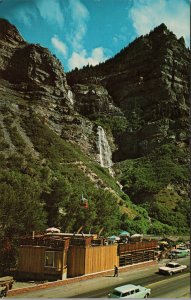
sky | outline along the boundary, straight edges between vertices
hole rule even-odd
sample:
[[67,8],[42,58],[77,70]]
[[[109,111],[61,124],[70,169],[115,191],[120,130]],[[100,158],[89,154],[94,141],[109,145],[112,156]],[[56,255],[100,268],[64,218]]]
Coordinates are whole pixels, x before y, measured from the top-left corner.
[[148,33],[155,27],[164,22],[169,29],[175,33],[178,38],[183,36],[188,47],[190,44],[190,15],[189,0],[0,0],[0,17],[5,18],[15,25],[25,40],[30,43],[38,43],[47,48],[60,59],[66,72],[76,68],[81,68],[89,63],[91,65],[95,65],[113,56],[125,47],[137,37]]

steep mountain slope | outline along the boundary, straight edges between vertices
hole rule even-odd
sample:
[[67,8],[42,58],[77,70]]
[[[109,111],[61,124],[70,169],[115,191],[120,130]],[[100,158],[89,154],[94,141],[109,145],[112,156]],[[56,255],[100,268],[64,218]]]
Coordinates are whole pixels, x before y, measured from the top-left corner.
[[[189,162],[188,143],[189,89],[189,51],[185,46],[183,38],[177,39],[175,35],[167,29],[166,25],[162,24],[149,33],[137,39],[113,58],[95,67],[88,66],[80,70],[75,70],[67,74],[67,80],[75,92],[78,85],[89,86],[94,83],[105,88],[113,101],[123,114],[113,115],[109,112],[97,110],[93,113],[86,110],[85,115],[113,133],[116,149],[113,154],[113,159],[116,163],[115,167],[119,170],[119,179],[123,186],[123,190],[128,194],[133,202],[147,208],[150,216],[166,224],[177,227],[181,230],[187,226],[189,205],[188,198],[188,168]],[[91,100],[87,97],[86,102],[89,101],[92,106]],[[84,112],[80,106],[80,113]]]
[[[85,232],[97,231],[103,226],[106,234],[117,233],[120,228],[135,232],[167,233],[186,232],[188,228],[187,210],[188,200],[188,141],[187,137],[188,123],[188,77],[187,73],[189,52],[185,47],[182,39],[178,40],[163,24],[145,37],[141,37],[122,51],[112,59],[96,67],[89,67],[73,71],[66,76],[60,61],[47,50],[39,45],[31,45],[24,41],[15,27],[5,20],[0,19],[0,140],[1,172],[0,181],[2,201],[0,203],[0,235],[11,236],[25,233],[34,230],[40,230],[48,226],[60,226],[62,230],[75,231],[83,224]],[[84,210],[81,200],[82,193],[89,201],[89,208]]]

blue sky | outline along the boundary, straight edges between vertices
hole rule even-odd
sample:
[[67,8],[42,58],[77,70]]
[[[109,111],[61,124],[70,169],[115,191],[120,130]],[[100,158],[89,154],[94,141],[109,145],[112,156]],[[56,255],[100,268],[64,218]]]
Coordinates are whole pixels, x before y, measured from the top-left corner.
[[59,58],[63,64],[65,71],[68,71],[76,67],[80,68],[84,65],[90,64],[95,65],[114,55],[126,46],[138,36],[147,33],[152,29],[162,23],[163,23],[179,37],[184,36],[187,46],[189,46],[190,27],[189,0],[0,0],[0,17],[6,18],[17,27],[24,39],[31,43],[38,43],[47,48]]

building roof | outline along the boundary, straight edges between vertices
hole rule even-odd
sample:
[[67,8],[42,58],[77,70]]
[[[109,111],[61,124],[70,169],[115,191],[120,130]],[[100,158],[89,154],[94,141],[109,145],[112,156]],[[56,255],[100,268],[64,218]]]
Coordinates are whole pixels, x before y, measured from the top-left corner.
[[70,237],[74,237],[72,236],[79,237],[83,237],[81,236],[86,237],[94,237],[95,235],[96,234],[92,234],[78,233],[79,234],[75,233],[54,233],[50,232],[45,234],[47,236],[55,236]]

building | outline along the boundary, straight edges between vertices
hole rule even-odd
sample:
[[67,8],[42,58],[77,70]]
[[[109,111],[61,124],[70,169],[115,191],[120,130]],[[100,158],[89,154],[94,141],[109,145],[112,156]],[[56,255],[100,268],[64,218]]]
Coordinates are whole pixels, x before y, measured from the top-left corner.
[[157,241],[146,241],[131,243],[117,243],[107,244],[103,238],[99,238],[95,235],[87,234],[55,233],[50,233],[32,237],[28,237],[20,239],[19,254],[19,258],[17,272],[17,277],[21,279],[44,280],[52,280],[70,278],[94,273],[113,269],[113,265],[124,266],[144,261],[154,260],[155,258],[154,254],[157,246]]
[[67,256],[69,245],[70,238],[44,235],[40,235],[33,238],[29,237],[23,238],[20,240],[19,253],[19,257],[17,271],[17,277],[20,279],[45,280],[45,279],[49,280],[60,279],[66,278],[67,274]]

